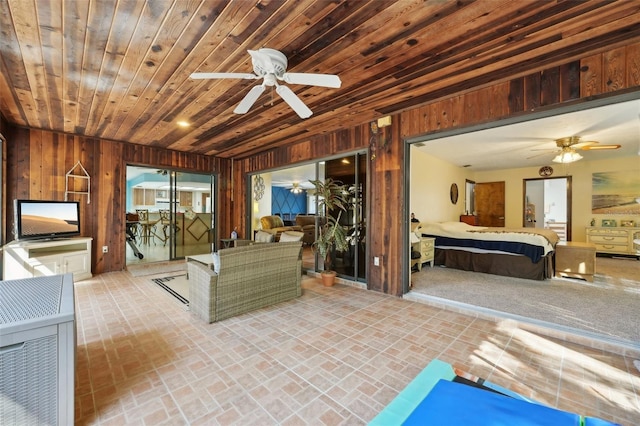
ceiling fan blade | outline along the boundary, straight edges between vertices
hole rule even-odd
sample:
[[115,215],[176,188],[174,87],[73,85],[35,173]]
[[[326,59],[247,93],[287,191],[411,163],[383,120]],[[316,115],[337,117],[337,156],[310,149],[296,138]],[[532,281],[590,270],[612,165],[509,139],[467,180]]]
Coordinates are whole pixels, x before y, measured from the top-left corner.
[[262,78],[252,73],[212,73],[203,72],[199,73],[192,73],[189,78],[196,79],[225,79],[229,78],[242,79],[248,79],[252,80]]
[[307,118],[312,115],[312,112],[300,99],[291,89],[286,86],[278,85],[276,91],[289,106],[302,118]]
[[618,144],[604,145],[597,145],[592,143],[592,144],[580,147],[581,150],[608,150],[617,149],[621,147],[622,146]]
[[547,152],[539,153],[525,158],[528,159],[526,160],[537,158],[546,155],[551,155],[556,153],[558,151],[556,150],[547,150]]
[[259,85],[253,87],[236,107],[233,112],[237,114],[243,114],[247,112],[253,105],[257,100],[262,93],[264,92],[265,88],[263,85]]
[[296,84],[335,88],[341,88],[341,80],[337,75],[325,74],[301,73],[284,73],[282,79],[289,84]]

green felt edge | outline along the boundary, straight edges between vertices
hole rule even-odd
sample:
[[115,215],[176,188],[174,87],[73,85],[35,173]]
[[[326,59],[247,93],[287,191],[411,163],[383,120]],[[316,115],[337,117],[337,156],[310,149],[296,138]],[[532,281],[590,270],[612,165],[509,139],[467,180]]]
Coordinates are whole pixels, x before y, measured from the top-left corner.
[[435,358],[388,404],[369,424],[371,426],[382,426],[399,425],[403,423],[432,389],[440,379],[453,380],[456,375],[451,365]]

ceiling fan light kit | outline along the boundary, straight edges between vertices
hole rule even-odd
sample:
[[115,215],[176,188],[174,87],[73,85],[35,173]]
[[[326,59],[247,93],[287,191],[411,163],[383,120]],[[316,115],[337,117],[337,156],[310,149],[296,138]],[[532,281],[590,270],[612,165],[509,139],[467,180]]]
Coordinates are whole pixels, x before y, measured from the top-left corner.
[[254,105],[267,86],[274,87],[277,94],[303,119],[310,117],[313,113],[304,103],[289,87],[278,84],[278,80],[286,83],[331,88],[338,88],[342,85],[338,75],[306,73],[286,73],[288,62],[284,54],[274,49],[266,48],[256,50],[247,50],[251,57],[254,73],[192,73],[190,77],[194,79],[223,79],[227,78],[246,79],[263,79],[262,84],[252,88],[233,111],[237,114],[244,114]]
[[581,155],[574,150],[570,148],[562,149],[562,152],[555,157],[552,161],[558,163],[571,163],[579,160],[583,158]]

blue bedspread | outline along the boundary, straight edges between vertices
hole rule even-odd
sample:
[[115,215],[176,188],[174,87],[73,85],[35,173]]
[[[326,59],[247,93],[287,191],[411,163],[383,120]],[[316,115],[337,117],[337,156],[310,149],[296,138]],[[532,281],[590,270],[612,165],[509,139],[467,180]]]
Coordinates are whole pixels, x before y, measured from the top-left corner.
[[422,234],[422,236],[435,238],[435,246],[448,247],[459,247],[476,248],[486,250],[497,250],[510,253],[522,255],[529,257],[533,263],[538,263],[544,254],[544,248],[539,246],[525,243],[508,241],[479,240],[475,239],[462,239],[438,236],[436,235]]

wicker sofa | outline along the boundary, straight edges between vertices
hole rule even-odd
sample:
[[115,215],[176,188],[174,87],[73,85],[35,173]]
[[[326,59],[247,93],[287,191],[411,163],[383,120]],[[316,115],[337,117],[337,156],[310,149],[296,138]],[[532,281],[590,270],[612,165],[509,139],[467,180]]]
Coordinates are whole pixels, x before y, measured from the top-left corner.
[[302,271],[301,250],[302,242],[293,242],[265,243],[219,250],[219,273],[215,272],[210,265],[189,259],[187,263],[189,286],[190,311],[197,316],[209,323],[218,321],[301,296],[301,275]]

